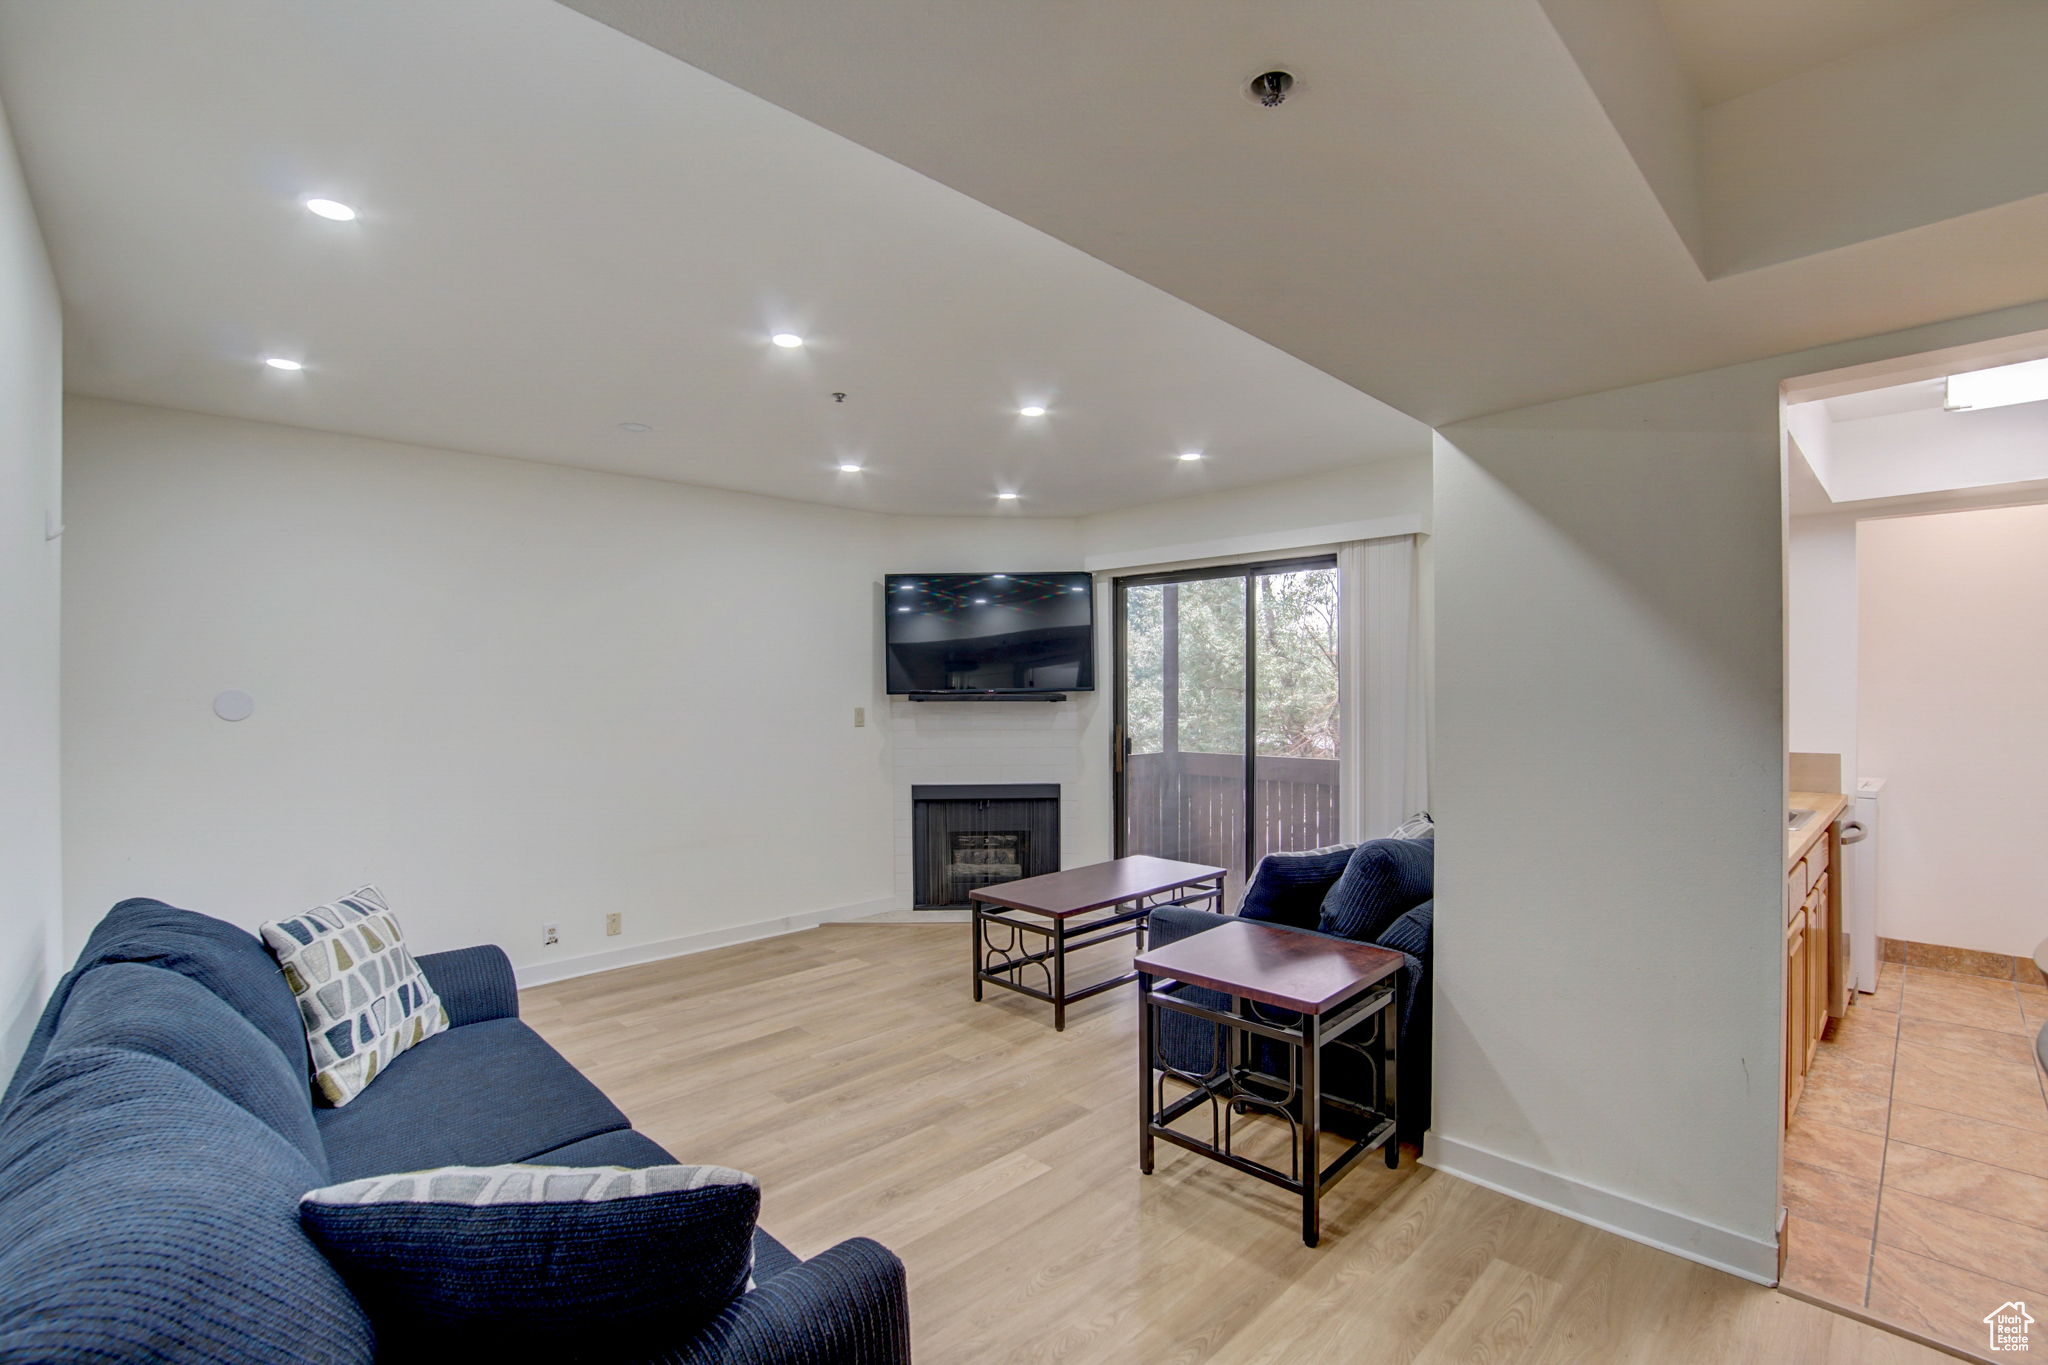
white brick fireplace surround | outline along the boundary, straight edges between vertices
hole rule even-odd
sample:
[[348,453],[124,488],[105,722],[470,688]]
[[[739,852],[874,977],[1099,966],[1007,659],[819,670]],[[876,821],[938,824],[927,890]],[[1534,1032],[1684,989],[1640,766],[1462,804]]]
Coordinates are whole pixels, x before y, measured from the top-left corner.
[[1061,845],[1064,864],[1072,866],[1107,856],[1094,851],[1105,839],[1096,827],[1101,803],[1087,800],[1083,780],[1099,780],[1099,765],[1085,765],[1083,748],[1098,695],[1079,693],[1066,701],[918,702],[897,699],[890,702],[895,846],[895,910],[909,911],[913,904],[912,787],[921,784],[1052,783],[1060,786]]

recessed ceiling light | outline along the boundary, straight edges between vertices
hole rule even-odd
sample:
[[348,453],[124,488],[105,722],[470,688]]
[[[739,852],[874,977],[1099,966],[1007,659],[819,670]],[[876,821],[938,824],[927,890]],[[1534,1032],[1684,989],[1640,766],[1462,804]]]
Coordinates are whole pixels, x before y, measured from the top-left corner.
[[330,220],[346,222],[357,218],[357,211],[350,205],[334,200],[318,197],[305,199],[303,203],[305,208],[316,215]]
[[273,369],[292,372],[301,371],[304,367],[302,363],[296,360],[280,357],[269,357],[263,363]]
[[619,430],[631,433],[646,433],[652,430],[650,425],[634,421],[624,421],[617,424]]
[[1945,407],[1952,412],[2019,404],[2048,399],[2048,358],[1948,376],[1946,383]]
[[837,466],[839,472],[850,474],[862,472],[863,466],[857,463],[842,463]]
[[1034,405],[1025,405],[1018,410],[1021,416],[1034,418],[1046,415],[1047,410],[1044,406]]
[[1000,500],[1015,500],[1019,497],[1018,493],[1011,491],[1004,491],[996,493],[996,497]]
[[804,345],[804,338],[794,333],[783,332],[772,335],[771,340],[776,346],[786,348],[797,348]]
[[1179,454],[1178,459],[1183,462],[1190,462],[1203,460],[1204,456],[1202,452],[1184,452]]

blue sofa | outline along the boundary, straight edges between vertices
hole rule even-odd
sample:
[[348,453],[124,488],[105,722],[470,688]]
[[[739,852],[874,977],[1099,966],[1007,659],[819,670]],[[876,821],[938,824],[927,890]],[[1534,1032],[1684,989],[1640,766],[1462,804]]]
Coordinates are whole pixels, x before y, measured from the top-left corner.
[[[1373,943],[1403,953],[1405,967],[1399,983],[1398,1137],[1419,1145],[1429,1126],[1433,1020],[1427,977],[1433,949],[1433,838],[1375,840],[1356,846],[1268,856],[1256,869],[1236,914],[1307,935]],[[1221,1027],[1186,1015],[1162,1010],[1159,1023],[1159,1058],[1172,1068],[1198,1076],[1212,1076],[1220,1069],[1225,1053]],[[1378,1077],[1366,1057],[1339,1047],[1326,1054],[1323,1082],[1326,1095],[1376,1109]],[[1147,944],[1157,948],[1218,926],[1227,918],[1202,910],[1163,906],[1148,917]],[[1255,1038],[1250,1061],[1269,1074],[1287,1075],[1287,1062],[1277,1043]],[[1359,1123],[1349,1111],[1328,1105],[1320,1120],[1327,1131],[1355,1134]],[[1220,1010],[1230,1007],[1227,995],[1186,985],[1175,988],[1193,1002]],[[1292,1021],[1285,1012],[1268,1011],[1280,1020]],[[1343,925],[1348,932],[1331,932],[1329,925]]]
[[[520,1019],[510,962],[495,946],[421,955],[418,961],[449,1012],[451,1028],[404,1053],[354,1101],[340,1110],[313,1105],[305,1041],[295,1001],[262,942],[234,925],[150,900],[127,900],[109,912],[51,998],[0,1106],[0,1361],[360,1362],[398,1358],[403,1343],[380,1342],[345,1283],[298,1226],[298,1199],[311,1188],[368,1175],[455,1164],[659,1165],[674,1160]],[[849,1365],[910,1360],[903,1264],[876,1242],[854,1238],[802,1262],[765,1233],[756,1232],[756,1288],[735,1298],[707,1328],[659,1354],[660,1362]],[[582,1359],[613,1359],[596,1340]],[[690,1154],[737,1163],[744,1153]]]

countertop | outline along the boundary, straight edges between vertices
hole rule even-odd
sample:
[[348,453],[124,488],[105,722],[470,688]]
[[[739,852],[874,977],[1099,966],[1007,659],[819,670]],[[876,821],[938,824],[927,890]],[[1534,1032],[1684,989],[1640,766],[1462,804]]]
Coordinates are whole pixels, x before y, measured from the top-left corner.
[[1788,830],[1786,865],[1788,871],[1825,834],[1828,829],[1847,810],[1847,798],[1841,793],[1794,792],[1789,793],[1789,806],[1793,809],[1814,809],[1818,814],[1798,831]]

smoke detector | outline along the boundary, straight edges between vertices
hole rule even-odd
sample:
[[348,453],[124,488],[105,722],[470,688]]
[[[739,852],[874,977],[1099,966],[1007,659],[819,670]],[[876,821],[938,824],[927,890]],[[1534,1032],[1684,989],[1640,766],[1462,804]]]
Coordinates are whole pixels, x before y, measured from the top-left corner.
[[1284,70],[1274,69],[1262,73],[1252,78],[1245,90],[1246,97],[1259,106],[1266,108],[1277,108],[1285,102],[1297,87],[1297,79],[1292,73]]

